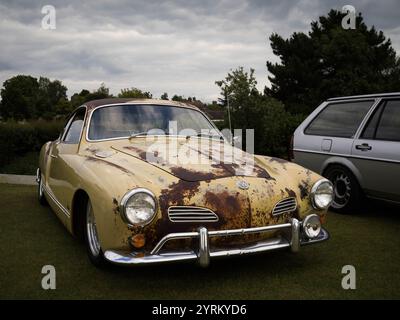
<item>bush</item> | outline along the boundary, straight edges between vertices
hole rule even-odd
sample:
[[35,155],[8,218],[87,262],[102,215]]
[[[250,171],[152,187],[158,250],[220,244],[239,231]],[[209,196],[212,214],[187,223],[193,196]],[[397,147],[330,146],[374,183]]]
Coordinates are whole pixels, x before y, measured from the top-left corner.
[[22,123],[11,121],[0,123],[0,166],[4,166],[14,160],[15,158],[23,156],[29,152],[38,152],[43,144],[48,141],[56,140],[64,124],[63,121],[47,121],[39,120],[37,121]]

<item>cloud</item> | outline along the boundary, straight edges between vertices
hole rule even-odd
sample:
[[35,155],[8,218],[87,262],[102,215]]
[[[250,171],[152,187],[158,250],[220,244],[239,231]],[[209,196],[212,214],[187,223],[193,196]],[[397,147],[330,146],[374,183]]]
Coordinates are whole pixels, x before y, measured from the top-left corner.
[[[61,0],[39,1],[0,1],[0,82],[17,74],[41,75],[62,80],[69,89],[69,96],[83,88],[96,89],[103,81],[116,94],[122,88],[135,86],[158,96],[164,92],[182,94],[210,101],[218,97],[219,91],[214,82],[223,78],[230,69],[240,66],[255,68],[260,90],[267,84],[266,60],[276,61],[269,44],[268,38],[271,33],[276,32],[287,38],[293,31],[307,31],[311,21],[328,12],[331,7],[340,9],[336,1],[301,0],[295,3],[289,0],[257,1],[230,0],[142,1],[123,1],[90,0],[85,2],[76,0],[66,2]],[[390,1],[376,5],[375,1],[362,0],[352,5],[362,12],[368,24],[373,24],[392,38],[395,49],[399,51],[400,45],[398,10],[396,1]],[[41,7],[50,3],[57,9],[57,30],[41,30]]]

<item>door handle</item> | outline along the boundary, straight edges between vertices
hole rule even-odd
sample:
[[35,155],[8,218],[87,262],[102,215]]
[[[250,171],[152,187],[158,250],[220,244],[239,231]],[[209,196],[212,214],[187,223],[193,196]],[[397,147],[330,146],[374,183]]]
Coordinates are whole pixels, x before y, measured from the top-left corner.
[[52,154],[50,154],[50,157],[55,158],[56,158],[58,157]]
[[360,145],[356,145],[355,147],[357,150],[366,151],[370,150],[373,148],[366,143],[364,143]]

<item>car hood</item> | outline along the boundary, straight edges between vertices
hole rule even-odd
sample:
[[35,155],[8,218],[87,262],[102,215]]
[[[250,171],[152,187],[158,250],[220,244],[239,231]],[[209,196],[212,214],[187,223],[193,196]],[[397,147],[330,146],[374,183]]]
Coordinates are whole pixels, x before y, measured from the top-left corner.
[[217,141],[210,139],[185,138],[177,139],[165,139],[164,137],[163,141],[146,141],[149,139],[138,139],[129,143],[115,143],[110,147],[119,152],[132,156],[171,174],[180,179],[188,181],[202,181],[235,176],[256,177],[268,179],[273,179],[271,172],[273,168],[260,162],[257,158],[250,154],[232,146],[222,141]]

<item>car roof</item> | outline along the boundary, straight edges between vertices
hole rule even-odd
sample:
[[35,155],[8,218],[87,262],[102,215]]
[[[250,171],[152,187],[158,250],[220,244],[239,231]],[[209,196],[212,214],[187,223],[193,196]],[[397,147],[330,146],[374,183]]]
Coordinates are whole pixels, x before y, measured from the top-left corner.
[[186,108],[191,108],[199,111],[199,108],[189,103],[180,102],[168,100],[154,99],[145,99],[139,98],[141,99],[127,98],[107,98],[105,99],[101,99],[89,101],[83,104],[89,109],[93,109],[102,106],[112,104],[152,104],[166,106],[172,106]]
[[393,92],[391,93],[380,93],[374,94],[358,95],[350,96],[336,97],[327,99],[327,101],[348,100],[356,99],[369,98],[373,98],[390,97],[394,97],[399,96],[400,98],[400,92]]

